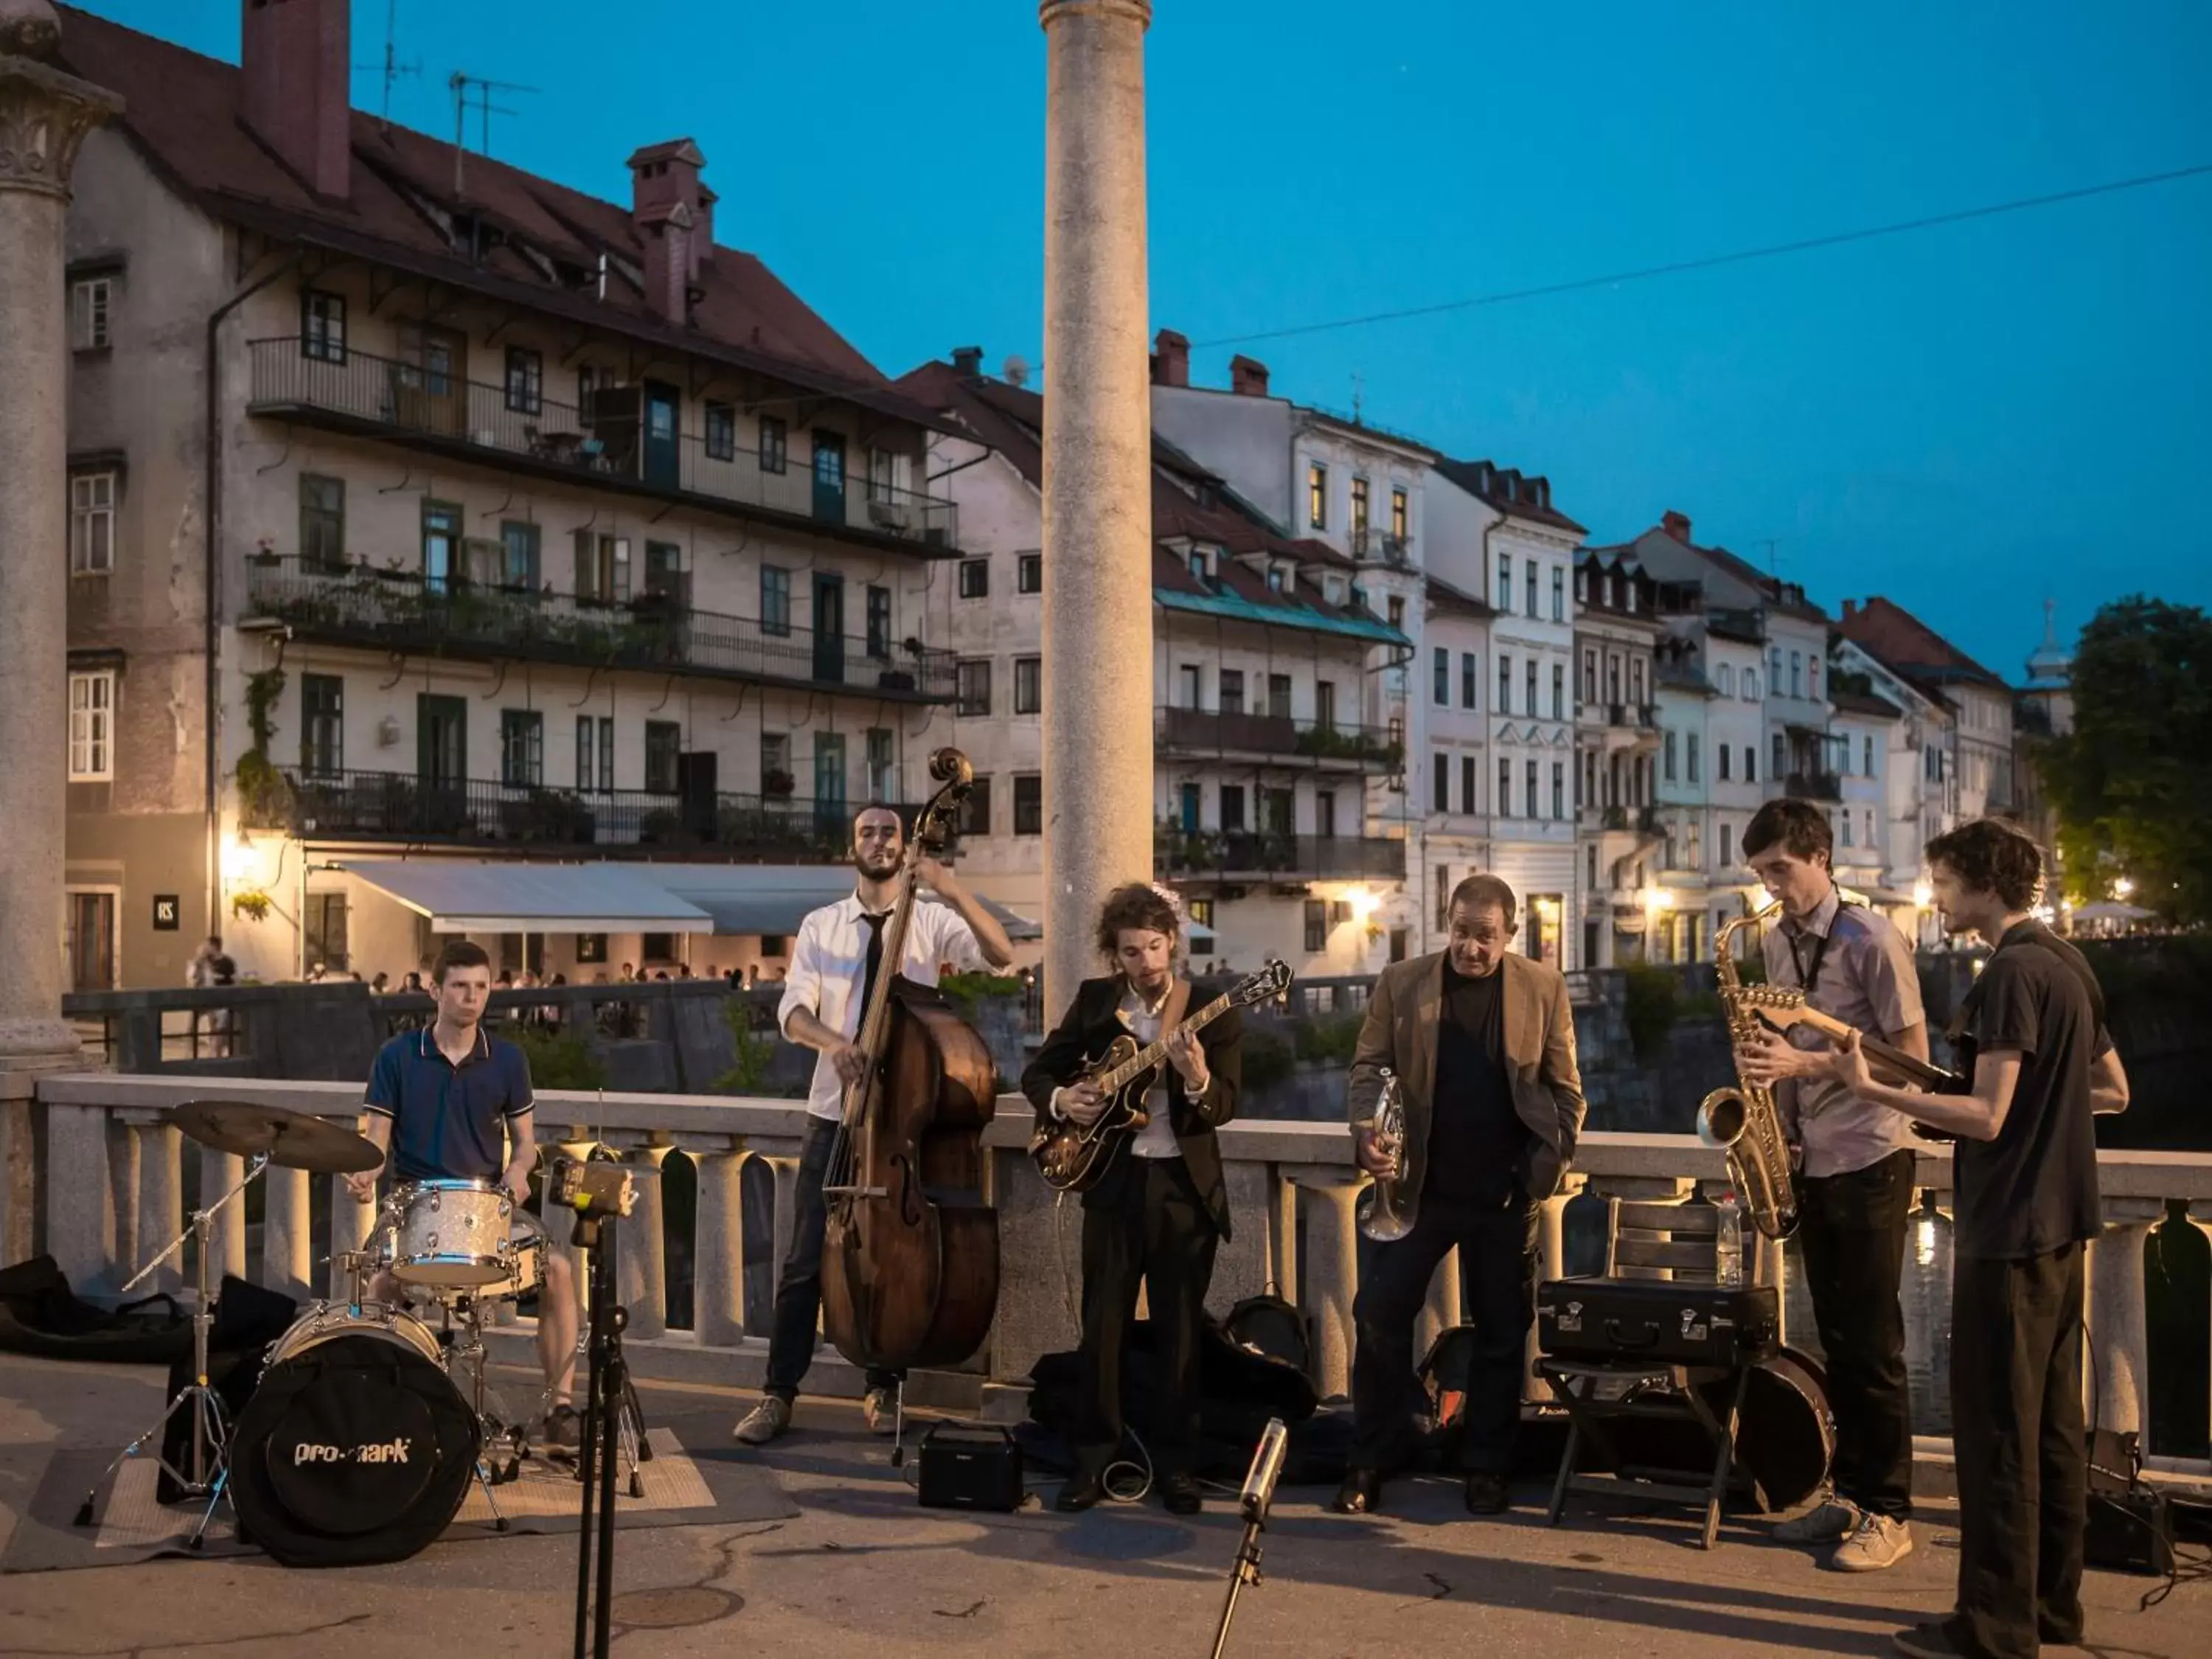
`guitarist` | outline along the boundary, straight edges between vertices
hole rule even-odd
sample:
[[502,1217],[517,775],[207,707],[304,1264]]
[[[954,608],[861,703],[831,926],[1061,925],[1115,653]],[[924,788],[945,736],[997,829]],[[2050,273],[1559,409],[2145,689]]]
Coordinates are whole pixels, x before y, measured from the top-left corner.
[[1191,1002],[1191,984],[1175,972],[1181,927],[1176,907],[1163,890],[1139,882],[1116,888],[1103,903],[1097,944],[1114,971],[1082,982],[1071,1006],[1024,1073],[1021,1085],[1040,1120],[1094,1123],[1111,1103],[1083,1078],[1119,1034],[1148,1045],[1167,1032],[1167,1064],[1153,1075],[1145,1127],[1112,1152],[1105,1174],[1083,1194],[1081,1376],[1075,1437],[1076,1472],[1056,1497],[1055,1509],[1070,1514],[1091,1508],[1106,1494],[1103,1477],[1122,1443],[1122,1357],[1141,1282],[1153,1328],[1164,1338],[1167,1402],[1147,1451],[1167,1510],[1180,1515],[1199,1512],[1200,1350],[1204,1305],[1218,1244],[1230,1237],[1231,1221],[1215,1127],[1233,1117],[1241,1085],[1241,1016],[1231,1008],[1194,1035],[1178,1027]]

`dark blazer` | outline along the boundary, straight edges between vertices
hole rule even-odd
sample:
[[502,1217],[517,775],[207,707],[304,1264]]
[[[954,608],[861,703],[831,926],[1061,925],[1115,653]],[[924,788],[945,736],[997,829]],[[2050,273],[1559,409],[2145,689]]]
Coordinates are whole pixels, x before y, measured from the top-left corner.
[[[1572,1158],[1587,1109],[1580,1085],[1573,1022],[1565,979],[1557,970],[1522,955],[1508,953],[1501,961],[1504,1061],[1517,1115],[1533,1134],[1516,1175],[1526,1194],[1537,1201],[1553,1195]],[[1443,952],[1391,964],[1376,980],[1356,1046],[1348,1082],[1348,1116],[1354,1125],[1370,1121],[1376,1115],[1383,1066],[1396,1073],[1405,1115],[1405,1190],[1417,1200],[1425,1178],[1443,988]]]
[[[1209,1072],[1207,1087],[1194,1101],[1187,1096],[1180,1072],[1164,1061],[1171,1120],[1188,1168],[1222,1239],[1231,1237],[1231,1218],[1215,1127],[1231,1120],[1241,1092],[1241,1012],[1232,1007],[1198,1034]],[[1085,980],[1058,1027],[1047,1036],[1021,1078],[1021,1090],[1030,1099],[1041,1125],[1052,1122],[1050,1102],[1054,1090],[1079,1076],[1086,1060],[1100,1058],[1115,1036],[1127,1033],[1116,1013],[1126,988],[1122,975]],[[1115,1155],[1105,1176],[1081,1196],[1084,1206],[1124,1205],[1139,1188],[1132,1180],[1135,1158],[1125,1145]],[[1211,999],[1194,985],[1188,1009],[1194,1011]]]

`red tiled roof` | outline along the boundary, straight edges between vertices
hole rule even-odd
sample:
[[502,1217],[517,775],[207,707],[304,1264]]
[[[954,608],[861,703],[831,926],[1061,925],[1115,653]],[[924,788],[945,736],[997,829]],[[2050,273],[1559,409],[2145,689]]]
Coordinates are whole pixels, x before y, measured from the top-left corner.
[[[1578,535],[1588,533],[1584,526],[1548,504],[1540,505],[1518,489],[1510,497],[1498,481],[1509,474],[1517,483],[1525,480],[1516,471],[1498,468],[1492,462],[1442,459],[1436,463],[1437,470],[1454,483],[1502,514],[1553,526]],[[1531,478],[1524,482],[1542,483],[1548,493],[1548,480]]]
[[1905,609],[1877,595],[1845,610],[1837,630],[1895,672],[1917,681],[1970,680],[1999,690],[2006,689],[2005,683]]
[[1425,578],[1425,592],[1429,601],[1437,608],[1482,618],[1494,617],[1499,613],[1495,606],[1431,574]]
[[1838,712],[1868,715],[1878,718],[1893,720],[1901,718],[1903,711],[1887,699],[1875,695],[1833,689],[1832,683],[1829,702]]
[[[353,111],[351,195],[343,204],[319,199],[243,125],[239,67],[66,7],[62,56],[71,70],[125,97],[122,127],[174,186],[211,214],[276,234],[301,237],[606,326],[851,393],[888,412],[915,416],[889,394],[883,374],[751,254],[717,243],[698,280],[702,292],[686,328],[654,316],[637,288],[611,264],[603,301],[594,292],[600,255],[641,268],[646,254],[627,207],[599,199],[478,154],[461,156],[462,188],[457,192],[453,143]],[[565,287],[508,246],[471,260],[417,202],[472,216],[503,237],[591,272],[594,287]]]

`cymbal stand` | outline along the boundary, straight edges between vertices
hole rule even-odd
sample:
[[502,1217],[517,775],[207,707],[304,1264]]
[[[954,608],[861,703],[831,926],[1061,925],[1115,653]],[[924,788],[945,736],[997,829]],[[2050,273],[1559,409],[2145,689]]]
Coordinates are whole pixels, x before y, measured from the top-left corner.
[[228,1475],[228,1422],[222,1400],[209,1382],[209,1347],[215,1300],[212,1249],[214,1220],[269,1166],[270,1158],[265,1152],[254,1156],[240,1181],[211,1205],[193,1212],[187,1227],[120,1289],[127,1296],[190,1239],[197,1245],[197,1303],[192,1318],[194,1381],[179,1390],[155,1424],[123,1449],[88,1492],[74,1519],[78,1527],[91,1527],[99,1488],[149,1441],[156,1443],[179,1409],[191,1412],[193,1434],[190,1474],[170,1465],[164,1452],[156,1449],[156,1462],[189,1496],[208,1498],[207,1504],[186,1543],[191,1549],[203,1548],[205,1531],[224,1492]]

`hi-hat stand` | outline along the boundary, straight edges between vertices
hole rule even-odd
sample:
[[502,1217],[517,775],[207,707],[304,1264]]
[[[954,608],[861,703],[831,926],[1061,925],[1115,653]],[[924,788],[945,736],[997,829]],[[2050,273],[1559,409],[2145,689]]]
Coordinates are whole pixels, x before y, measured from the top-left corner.
[[[269,1166],[270,1154],[256,1153],[240,1181],[213,1204],[193,1212],[188,1226],[120,1289],[127,1296],[190,1239],[197,1244],[197,1303],[192,1318],[194,1380],[179,1391],[158,1419],[146,1431],[125,1446],[88,1490],[75,1517],[76,1526],[92,1526],[99,1488],[149,1441],[156,1443],[155,1460],[187,1495],[209,1500],[186,1543],[191,1549],[199,1550],[228,1482],[229,1425],[225,1404],[209,1382],[209,1348],[215,1298],[212,1253],[214,1220]],[[180,1410],[190,1411],[192,1431],[190,1474],[170,1464],[166,1451],[158,1449],[170,1421]]]

